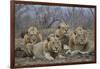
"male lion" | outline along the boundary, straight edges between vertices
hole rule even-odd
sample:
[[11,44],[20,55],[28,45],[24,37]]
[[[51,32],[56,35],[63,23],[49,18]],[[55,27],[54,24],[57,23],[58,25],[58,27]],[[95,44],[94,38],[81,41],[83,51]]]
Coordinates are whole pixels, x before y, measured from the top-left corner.
[[64,44],[68,45],[69,41],[69,25],[64,23],[61,23],[58,28],[55,32],[56,37],[58,37],[62,44],[63,45]]
[[71,53],[75,53],[76,51],[82,53],[88,53],[90,47],[89,43],[90,45],[87,35],[87,31],[83,29],[83,28],[79,26],[79,27],[76,28],[72,35],[70,35],[69,45],[71,50],[72,51],[74,51]]
[[56,31],[55,32],[55,36],[61,41],[62,49],[62,53],[64,56],[64,54],[68,49],[69,43],[69,39],[71,32],[69,25],[64,23],[61,23],[58,27]]
[[24,40],[25,44],[30,43],[34,43],[35,44],[41,41],[42,41],[42,36],[39,31],[38,31],[36,27],[30,26],[32,27],[29,27],[28,31],[24,36]]
[[59,38],[49,37],[48,36],[47,40],[45,40],[34,45],[33,48],[34,57],[37,58],[44,59],[44,58],[48,60],[54,60],[59,54],[60,56],[59,52],[61,51],[61,44],[59,40],[57,39]]
[[36,27],[31,26],[30,28],[29,26],[28,32],[24,35],[24,39],[25,51],[27,55],[31,55],[33,54],[29,51],[32,51],[31,46],[41,41],[42,41],[42,36],[39,31],[38,31]]

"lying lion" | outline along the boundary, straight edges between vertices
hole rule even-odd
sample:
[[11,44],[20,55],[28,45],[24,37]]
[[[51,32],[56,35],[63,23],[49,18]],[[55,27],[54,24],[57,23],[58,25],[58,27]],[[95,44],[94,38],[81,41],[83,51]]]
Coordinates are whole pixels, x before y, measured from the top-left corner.
[[72,52],[71,51],[72,54],[79,53],[85,54],[90,52],[94,50],[93,49],[92,47],[94,47],[90,45],[90,42],[87,36],[88,35],[86,29],[85,31],[82,27],[78,26],[80,27],[77,27],[73,33],[73,34],[70,35],[69,44],[69,46]]
[[36,27],[30,26],[32,27],[29,27],[28,31],[24,36],[24,44],[25,48],[24,46],[26,54],[28,55],[32,55],[31,51],[33,50],[28,46],[33,45],[37,43],[42,41],[42,36],[39,31],[38,31]]
[[62,48],[61,47],[61,42],[57,39],[59,38],[49,37],[48,36],[47,40],[45,40],[34,45],[33,47],[33,51],[35,58],[37,58],[44,59],[44,58],[48,60],[53,60],[57,57],[60,57],[61,59],[62,56],[60,52],[61,52]]

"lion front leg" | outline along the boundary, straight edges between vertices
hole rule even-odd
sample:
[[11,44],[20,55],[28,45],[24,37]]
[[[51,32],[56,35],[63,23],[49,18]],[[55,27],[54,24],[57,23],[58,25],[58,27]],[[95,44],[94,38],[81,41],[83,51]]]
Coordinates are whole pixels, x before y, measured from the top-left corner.
[[58,58],[64,59],[65,58],[67,58],[61,54],[60,55],[59,53]]
[[44,54],[46,59],[52,61],[50,60],[54,60],[54,58],[49,54],[51,53],[46,53]]

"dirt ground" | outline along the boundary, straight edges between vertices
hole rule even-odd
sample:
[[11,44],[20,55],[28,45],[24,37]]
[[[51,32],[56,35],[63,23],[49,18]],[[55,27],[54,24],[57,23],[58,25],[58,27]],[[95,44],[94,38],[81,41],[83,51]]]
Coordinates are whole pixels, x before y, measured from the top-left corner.
[[81,62],[89,62],[94,61],[94,54],[90,54],[86,55],[81,55],[69,56],[71,55],[67,56],[65,57],[67,58],[61,58],[63,59],[59,58],[58,60],[58,58],[52,61],[46,60],[37,59],[33,60],[32,57],[16,57],[15,60],[15,64],[16,66],[29,65],[42,64],[49,64],[62,63],[68,63]]

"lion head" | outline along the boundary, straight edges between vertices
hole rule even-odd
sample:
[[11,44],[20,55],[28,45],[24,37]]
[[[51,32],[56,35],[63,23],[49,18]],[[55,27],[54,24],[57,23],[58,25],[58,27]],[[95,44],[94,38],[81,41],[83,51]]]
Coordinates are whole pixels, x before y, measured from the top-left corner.
[[69,29],[69,25],[64,23],[61,23],[58,28],[60,28],[58,29],[64,32],[62,33],[66,33]]
[[60,40],[64,35],[65,34],[67,33],[69,29],[69,25],[64,23],[61,23],[58,27],[58,28],[55,32],[55,34]]
[[42,36],[39,31],[38,31],[36,27],[31,26],[30,28],[29,26],[28,32],[29,38],[30,36],[30,41],[35,44],[36,43],[41,41],[42,40]]
[[48,44],[48,48],[50,52],[58,53],[61,49],[61,43],[58,38],[54,37],[48,37],[47,40]]

